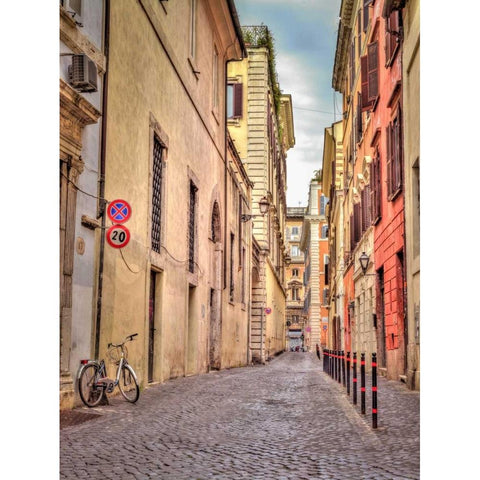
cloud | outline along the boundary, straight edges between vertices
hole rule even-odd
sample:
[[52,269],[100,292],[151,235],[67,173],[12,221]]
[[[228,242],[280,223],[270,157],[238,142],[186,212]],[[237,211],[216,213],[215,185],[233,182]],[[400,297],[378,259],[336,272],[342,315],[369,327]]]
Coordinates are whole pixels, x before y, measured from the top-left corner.
[[331,85],[334,58],[336,46],[338,22],[341,0],[235,0],[241,25],[266,25],[273,35],[276,55],[276,65],[281,91],[292,95],[296,146],[287,152],[287,206],[306,205],[310,180],[313,176],[313,171],[321,168],[323,155],[324,129],[340,119],[338,109],[341,104],[337,101],[337,109],[334,108],[334,92]]

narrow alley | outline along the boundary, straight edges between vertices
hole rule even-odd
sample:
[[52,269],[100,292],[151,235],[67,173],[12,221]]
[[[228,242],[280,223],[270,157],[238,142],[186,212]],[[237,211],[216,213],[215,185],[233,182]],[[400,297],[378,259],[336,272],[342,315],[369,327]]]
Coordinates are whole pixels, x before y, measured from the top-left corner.
[[265,365],[218,371],[207,374],[172,380],[143,391],[137,404],[129,404],[119,396],[111,398],[109,405],[92,409],[82,408],[75,410],[77,417],[85,416],[90,420],[62,428],[60,435],[60,478],[119,479],[143,479],[156,478],[176,480],[235,479],[310,479],[419,479],[419,392],[409,390],[399,382],[378,378],[378,430],[372,430],[368,415],[371,405],[367,404],[367,415],[362,416],[342,386],[322,371],[322,364],[313,353],[286,352]]

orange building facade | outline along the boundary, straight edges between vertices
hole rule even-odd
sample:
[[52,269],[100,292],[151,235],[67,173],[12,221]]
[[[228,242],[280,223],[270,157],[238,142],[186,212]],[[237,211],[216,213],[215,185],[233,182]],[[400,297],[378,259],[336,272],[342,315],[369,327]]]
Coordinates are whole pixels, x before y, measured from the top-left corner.
[[[366,354],[367,358],[376,351],[380,373],[391,379],[404,379],[407,371],[406,356],[407,333],[406,325],[405,240],[403,152],[402,83],[402,1],[388,0],[342,0],[332,85],[335,90],[343,94],[343,108],[344,202],[343,206],[345,245],[343,322],[338,318],[331,348]],[[359,258],[369,258],[368,268],[362,270]]]

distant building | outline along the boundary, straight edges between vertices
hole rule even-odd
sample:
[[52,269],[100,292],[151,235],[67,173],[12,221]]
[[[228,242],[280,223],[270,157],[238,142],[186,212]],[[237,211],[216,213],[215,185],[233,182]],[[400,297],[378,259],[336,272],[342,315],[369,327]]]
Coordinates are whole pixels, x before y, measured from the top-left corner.
[[300,243],[300,249],[304,253],[305,263],[305,279],[304,314],[307,318],[306,325],[305,344],[309,351],[315,351],[317,344],[323,347],[327,346],[328,330],[329,286],[328,224],[326,217],[326,211],[328,199],[323,193],[320,178],[317,177],[310,182],[308,204],[305,214]]
[[306,207],[287,207],[286,230],[286,238],[290,261],[286,268],[287,306],[286,312],[287,330],[287,348],[299,346],[303,346],[303,339],[305,338],[306,316],[304,312],[304,279],[305,261],[303,253],[300,250],[300,241],[302,232],[304,217],[306,211]]
[[346,251],[344,233],[344,177],[343,173],[344,161],[342,145],[343,141],[343,123],[340,121],[325,129],[324,140],[324,148],[322,168],[322,190],[329,193],[329,201],[327,207],[327,218],[329,245],[329,259],[328,272],[329,280],[328,339],[325,347],[331,350],[340,350],[351,351],[351,343],[345,328],[349,323],[345,321],[344,284],[344,268]]

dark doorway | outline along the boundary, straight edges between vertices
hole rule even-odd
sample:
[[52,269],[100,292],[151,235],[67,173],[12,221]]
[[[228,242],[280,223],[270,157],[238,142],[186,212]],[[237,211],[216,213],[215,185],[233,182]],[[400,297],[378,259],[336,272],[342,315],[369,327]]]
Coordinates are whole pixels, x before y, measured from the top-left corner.
[[377,338],[378,358],[379,366],[386,368],[386,349],[385,326],[385,317],[384,280],[384,270],[382,266],[377,272],[377,282],[376,286],[377,294],[376,298],[377,330]]
[[155,304],[156,284],[157,274],[155,271],[151,271],[150,280],[149,308],[149,331],[148,362],[148,381],[149,383],[153,382],[154,358],[154,336],[156,328],[155,327]]

